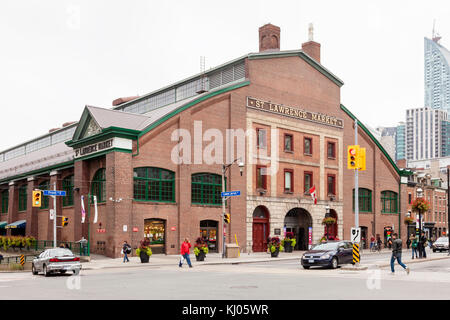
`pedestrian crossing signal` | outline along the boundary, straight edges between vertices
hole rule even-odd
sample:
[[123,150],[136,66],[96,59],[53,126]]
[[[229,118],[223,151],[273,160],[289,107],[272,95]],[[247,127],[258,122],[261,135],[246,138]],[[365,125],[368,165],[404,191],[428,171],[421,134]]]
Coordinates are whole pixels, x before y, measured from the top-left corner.
[[32,203],[32,207],[41,207],[42,193],[43,192],[39,190],[39,191],[36,190],[32,192],[32,199],[33,199]]
[[63,216],[62,217],[62,227],[64,227],[68,225],[68,219],[70,218]]
[[231,219],[230,214],[225,214],[224,217],[224,222],[226,223],[230,223]]

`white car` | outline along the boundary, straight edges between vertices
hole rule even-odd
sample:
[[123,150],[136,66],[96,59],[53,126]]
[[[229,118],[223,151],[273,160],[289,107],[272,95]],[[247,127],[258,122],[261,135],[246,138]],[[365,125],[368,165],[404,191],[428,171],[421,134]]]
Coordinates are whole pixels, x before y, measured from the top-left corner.
[[433,252],[439,251],[441,252],[449,249],[449,238],[447,237],[440,237],[432,244],[432,248]]
[[44,251],[37,257],[33,260],[32,265],[32,273],[35,275],[42,271],[45,276],[49,276],[51,273],[58,272],[63,274],[71,270],[74,274],[78,274],[81,268],[80,258],[74,255],[71,250],[64,248],[55,248],[53,249],[48,249]]

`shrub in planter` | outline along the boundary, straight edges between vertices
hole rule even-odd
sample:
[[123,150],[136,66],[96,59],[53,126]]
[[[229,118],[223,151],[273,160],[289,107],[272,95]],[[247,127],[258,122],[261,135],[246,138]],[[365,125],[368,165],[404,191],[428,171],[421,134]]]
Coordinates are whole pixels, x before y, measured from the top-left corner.
[[279,237],[274,237],[270,238],[269,236],[268,243],[268,250],[270,251],[271,255],[271,257],[278,257],[279,252],[284,250],[284,248],[280,241]]
[[141,241],[138,249],[136,249],[136,255],[138,255],[140,257],[141,263],[148,263],[149,261],[149,259],[152,254],[151,248],[149,247],[149,243],[148,239],[144,239],[146,240]]
[[292,252],[296,244],[296,240],[294,236],[293,232],[287,232],[285,237],[281,242],[281,243],[284,248],[285,252]]
[[197,238],[196,243],[193,250],[197,261],[204,261],[205,258],[209,251],[207,244],[202,238]]

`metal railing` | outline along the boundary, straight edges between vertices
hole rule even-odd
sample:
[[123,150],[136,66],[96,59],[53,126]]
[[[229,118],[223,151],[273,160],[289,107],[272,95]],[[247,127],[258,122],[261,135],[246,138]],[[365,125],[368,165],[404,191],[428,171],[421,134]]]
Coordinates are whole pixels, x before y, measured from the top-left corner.
[[[39,253],[47,249],[53,248],[53,240],[35,240],[31,246],[13,246],[9,248],[6,252],[13,252],[17,254],[22,252],[26,253],[30,251],[38,252]],[[89,256],[89,244],[87,241],[84,245],[78,242],[57,241],[57,248],[62,246],[66,247],[70,250],[76,255],[83,256]],[[3,249],[0,246],[0,255]],[[4,257],[5,260],[9,257]],[[35,254],[33,257],[37,256]]]
[[[4,258],[2,259],[0,259],[0,265],[5,264],[20,264],[20,261],[21,255],[17,256],[2,257]],[[33,255],[24,255],[24,258],[25,262],[31,262],[37,256]]]

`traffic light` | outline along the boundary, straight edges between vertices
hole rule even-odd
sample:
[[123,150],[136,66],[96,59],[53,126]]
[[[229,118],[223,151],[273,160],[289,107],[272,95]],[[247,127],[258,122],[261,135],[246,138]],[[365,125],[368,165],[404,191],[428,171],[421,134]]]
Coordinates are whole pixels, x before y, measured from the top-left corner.
[[348,147],[348,151],[347,155],[348,159],[348,169],[357,169],[358,167],[359,148],[359,146],[357,145],[351,145],[349,146]]
[[228,213],[224,215],[224,222],[226,223],[230,223],[231,219],[230,214],[229,215]]
[[62,227],[64,227],[68,225],[68,217],[62,216]]
[[36,190],[32,192],[32,196],[33,200],[32,203],[32,207],[41,207],[42,193],[42,191],[36,191]]
[[348,169],[359,169],[357,170],[362,171],[366,170],[366,149],[362,147],[361,149],[359,145],[352,145],[348,146],[348,155],[347,153],[348,161]]

